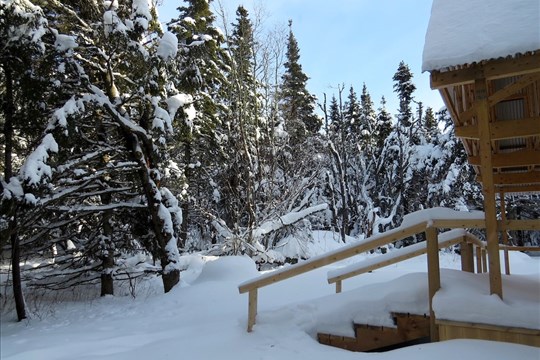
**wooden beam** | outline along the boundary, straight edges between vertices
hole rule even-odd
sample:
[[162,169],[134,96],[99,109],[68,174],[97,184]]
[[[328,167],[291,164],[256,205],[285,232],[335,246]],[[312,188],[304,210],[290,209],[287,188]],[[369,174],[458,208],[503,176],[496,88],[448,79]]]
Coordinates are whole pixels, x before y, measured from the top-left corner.
[[540,72],[540,51],[538,51],[534,54],[530,54],[508,59],[500,59],[489,61],[482,65],[482,66],[486,80],[491,80],[508,77],[518,76]]
[[432,89],[439,89],[444,87],[461,85],[474,83],[478,73],[482,73],[486,80],[523,75],[540,72],[540,51],[531,55],[525,55],[509,59],[501,59],[493,60],[471,65],[461,69],[440,72],[435,70],[431,72],[430,82]]
[[443,88],[439,89],[440,94],[453,120],[459,124],[460,118],[458,117],[458,113],[455,106],[457,106],[451,100],[452,98],[450,94],[450,90],[447,88]]
[[[530,150],[525,149],[516,151],[494,154],[492,156],[492,164],[494,168],[522,167],[533,165],[540,165],[540,150]],[[480,166],[481,161],[480,156],[469,156],[468,159],[469,164],[475,166]]]
[[498,220],[498,229],[517,230],[521,230],[536,231],[540,230],[540,219],[531,219],[527,220]]
[[432,342],[439,341],[438,327],[435,322],[436,320],[433,308],[433,297],[440,288],[441,285],[440,274],[439,253],[437,228],[433,227],[429,227],[425,230],[427,245],[428,281],[429,300],[430,322],[430,338]]
[[490,95],[488,98],[488,102],[490,106],[494,105],[501,101],[502,101],[515,94],[522,89],[527,86],[535,82],[540,80],[540,73],[535,73],[533,74],[528,74],[523,76],[512,83],[507,85],[503,88]]
[[472,121],[472,117],[475,115],[475,111],[476,111],[474,107],[470,107],[470,108],[464,111],[458,115],[460,120],[460,123],[464,124],[465,123],[469,123]]
[[540,193],[540,184],[527,184],[529,185],[521,186],[518,185],[514,186],[509,185],[501,186],[497,186],[496,189],[497,192],[514,193]]
[[460,138],[465,139],[469,139],[478,140],[479,138],[477,125],[469,125],[465,126],[456,126],[455,129],[455,135]]
[[540,246],[509,246],[501,245],[500,248],[507,251],[522,251],[520,252],[527,251],[531,251],[540,252]]
[[472,83],[474,82],[474,78],[477,71],[471,66],[466,68],[454,70],[446,71],[439,71],[435,70],[431,72],[430,83],[431,89],[440,89],[445,87],[454,86],[459,86]]
[[464,229],[473,229],[471,228],[481,229],[485,228],[485,219],[450,219],[452,220],[444,219],[432,219],[432,226],[437,228],[444,229],[448,228],[449,229],[461,228]]
[[484,206],[486,230],[487,247],[489,263],[490,293],[498,295],[502,300],[503,296],[498,242],[497,215],[492,159],[492,154],[490,130],[489,124],[490,116],[490,111],[487,96],[487,82],[485,78],[480,77],[475,80],[475,103],[478,125],[481,162],[482,185],[484,197]]
[[[530,118],[510,120],[498,121],[490,124],[490,134],[492,140],[498,140],[536,136],[540,136],[540,116]],[[455,127],[455,133],[457,137],[468,139],[479,140],[478,125],[469,125],[467,126],[459,126]]]
[[[529,172],[515,173],[500,173],[493,175],[493,180],[494,184],[499,185],[517,185],[540,184],[540,171],[527,171]],[[482,174],[482,183],[484,180],[484,174]]]
[[497,121],[490,124],[490,134],[493,140],[498,140],[521,137],[540,136],[540,116],[528,118],[511,120]]

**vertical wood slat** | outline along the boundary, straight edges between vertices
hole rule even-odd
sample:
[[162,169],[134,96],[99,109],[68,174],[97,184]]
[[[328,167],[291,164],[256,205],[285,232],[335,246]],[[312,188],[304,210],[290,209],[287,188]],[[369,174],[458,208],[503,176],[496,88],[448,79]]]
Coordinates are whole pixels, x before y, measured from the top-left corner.
[[429,226],[425,231],[427,244],[428,279],[429,299],[430,325],[430,334],[431,342],[435,342],[439,340],[438,327],[435,322],[436,320],[433,308],[433,298],[435,294],[440,288],[440,276],[439,255],[437,229]]
[[[502,190],[500,193],[500,201],[501,223],[502,239],[504,245],[508,245],[508,235],[507,230],[505,226],[507,218],[506,217],[505,195]],[[505,275],[510,275],[509,252],[507,248],[504,248]]]
[[475,248],[476,262],[476,272],[478,273],[482,273],[483,271],[482,251],[482,250],[480,247],[476,246]]
[[248,310],[248,324],[247,331],[251,333],[256,322],[257,309],[258,293],[257,289],[254,289],[249,291]]
[[486,273],[488,271],[487,256],[487,251],[485,249],[481,249],[482,263],[482,268],[484,273]]
[[482,185],[484,197],[484,205],[486,232],[487,247],[489,267],[490,291],[491,294],[496,294],[502,299],[503,297],[498,238],[495,192],[493,176],[492,155],[492,150],[489,119],[490,121],[490,110],[488,100],[488,91],[486,79],[483,77],[483,73],[475,81],[474,87],[476,115],[479,133],[479,142],[481,165]]

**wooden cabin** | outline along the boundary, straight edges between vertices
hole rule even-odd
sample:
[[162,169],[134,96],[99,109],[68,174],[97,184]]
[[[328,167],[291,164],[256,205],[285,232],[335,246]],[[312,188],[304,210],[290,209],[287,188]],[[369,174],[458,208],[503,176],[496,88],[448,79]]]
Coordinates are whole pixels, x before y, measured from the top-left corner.
[[[499,234],[507,233],[497,228],[497,195],[501,205],[500,213],[504,216],[504,194],[540,192],[540,2],[536,0],[524,0],[516,3],[484,1],[486,8],[478,8],[477,3],[464,0],[448,2],[434,0],[424,51],[423,70],[431,72],[431,88],[439,90],[454,122],[456,135],[461,138],[468,155],[468,159],[482,184],[486,217],[486,235],[488,246],[491,293],[504,297],[501,282],[499,251]],[[490,7],[497,8],[482,13]]]
[[[538,219],[528,222],[512,222],[514,228],[509,227],[510,222],[506,218],[505,195],[517,193],[523,194],[540,193],[540,2],[536,0],[500,1],[434,0],[423,55],[423,70],[431,73],[431,88],[439,90],[454,123],[456,135],[460,138],[467,152],[469,164],[473,166],[483,190],[487,247],[491,293],[503,298],[504,294],[501,279],[500,241],[507,242],[507,230],[523,229],[540,230]],[[508,260],[505,273],[509,274]],[[502,219],[498,224],[498,213]]]

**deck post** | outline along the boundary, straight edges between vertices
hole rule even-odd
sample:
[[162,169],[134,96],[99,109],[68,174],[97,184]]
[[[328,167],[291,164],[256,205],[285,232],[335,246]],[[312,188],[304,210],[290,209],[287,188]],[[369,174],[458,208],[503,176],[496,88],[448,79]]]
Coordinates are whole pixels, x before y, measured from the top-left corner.
[[475,273],[474,272],[474,262],[473,245],[465,241],[464,241],[460,244],[461,260],[461,265],[462,271]]
[[249,291],[248,310],[248,324],[247,331],[251,333],[256,322],[257,308],[258,295],[257,288],[256,288]]
[[[509,245],[508,236],[507,230],[505,224],[507,219],[506,217],[506,213],[505,196],[504,191],[500,191],[500,202],[501,222],[502,226],[501,227],[503,244],[507,246]],[[505,275],[510,275],[509,252],[506,246],[504,249]]]
[[425,231],[427,242],[427,252],[428,274],[429,303],[430,321],[430,336],[431,342],[439,341],[439,335],[438,326],[436,323],[435,315],[433,309],[433,298],[435,294],[440,288],[440,276],[439,255],[437,229],[433,227],[428,227]]
[[342,291],[342,280],[338,280],[337,282],[336,280],[336,293],[341,293]]
[[475,80],[474,87],[476,118],[479,134],[480,159],[482,179],[482,186],[484,198],[484,205],[487,247],[489,267],[490,293],[498,295],[503,300],[502,280],[500,265],[497,216],[496,211],[495,187],[494,180],[492,156],[492,146],[490,124],[490,107],[488,101],[488,86],[483,72],[480,72]]

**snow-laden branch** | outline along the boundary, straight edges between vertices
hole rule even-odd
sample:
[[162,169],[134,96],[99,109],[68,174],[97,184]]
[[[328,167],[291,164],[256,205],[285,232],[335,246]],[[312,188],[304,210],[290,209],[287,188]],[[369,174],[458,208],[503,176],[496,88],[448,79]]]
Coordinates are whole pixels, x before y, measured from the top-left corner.
[[328,204],[324,203],[304,209],[305,210],[291,212],[274,220],[267,221],[263,223],[258,227],[253,230],[253,237],[256,238],[270,233],[276,231],[285,226],[291,225],[301,220],[314,213],[328,209]]
[[123,202],[119,203],[115,203],[102,205],[80,205],[58,206],[53,209],[58,211],[77,212],[100,212],[108,210],[112,210],[122,208],[126,208],[130,209],[137,208],[146,208],[148,205],[131,202]]

